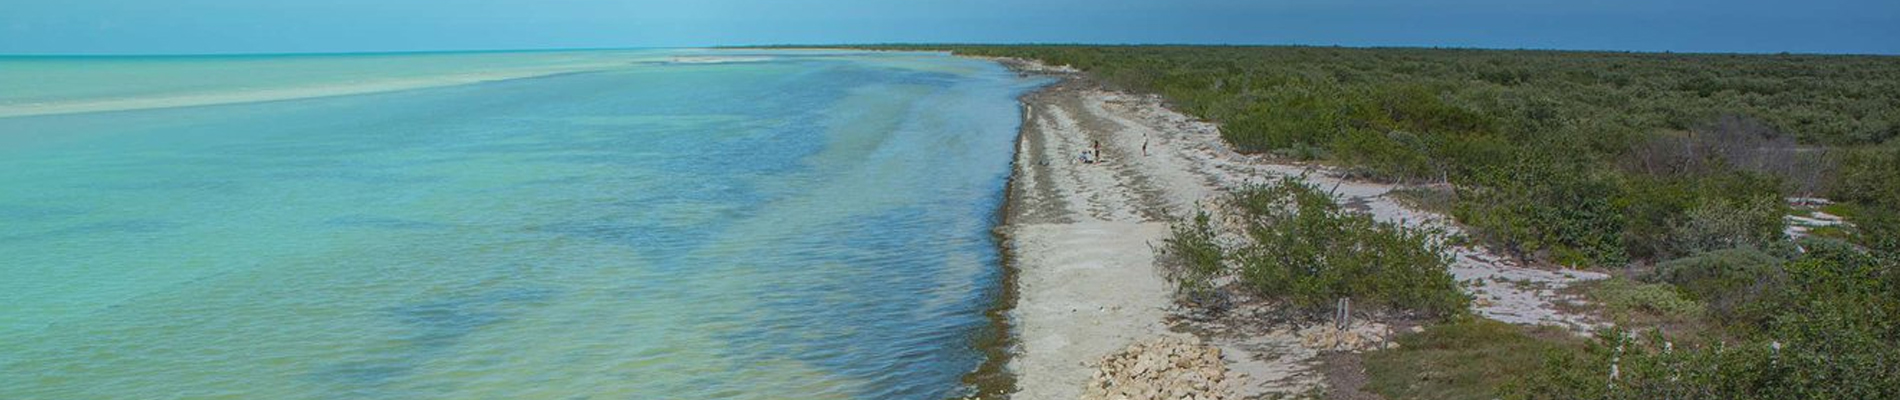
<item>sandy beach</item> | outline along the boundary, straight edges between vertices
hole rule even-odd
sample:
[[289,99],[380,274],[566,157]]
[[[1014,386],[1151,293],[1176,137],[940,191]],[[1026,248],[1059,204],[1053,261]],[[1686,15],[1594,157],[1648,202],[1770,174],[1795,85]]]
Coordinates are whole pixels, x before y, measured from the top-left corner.
[[[1009,366],[1018,378],[1018,399],[1077,399],[1090,373],[1087,362],[1143,338],[1165,333],[1169,287],[1155,271],[1153,247],[1167,234],[1166,210],[1138,175],[1132,174],[1123,157],[1130,155],[1100,119],[1077,119],[1080,82],[1068,80],[1025,97],[1025,121],[1009,199],[1012,203],[1004,232],[1009,251],[1020,272],[1018,305],[1010,314],[1021,348]],[[1080,153],[1100,141],[1107,159],[1093,164],[1081,162]]]
[[[1159,97],[1109,90],[1072,70],[1018,60],[998,60],[1021,72],[1055,76],[1062,81],[1023,97],[1024,118],[1002,235],[1017,277],[1018,301],[1008,315],[1016,343],[1006,369],[1016,375],[1015,399],[1048,400],[1081,398],[1101,359],[1134,343],[1164,336],[1193,337],[1219,349],[1231,376],[1234,398],[1256,398],[1314,393],[1327,387],[1323,355],[1340,347],[1315,345],[1313,328],[1266,322],[1271,305],[1259,305],[1219,321],[1197,320],[1172,301],[1173,289],[1160,272],[1156,250],[1169,234],[1168,222],[1204,209],[1223,219],[1218,202],[1230,190],[1287,176],[1305,176],[1309,182],[1333,189],[1342,204],[1352,204],[1379,220],[1457,232],[1446,217],[1408,208],[1385,195],[1398,186],[1346,180],[1330,170],[1233,152],[1220,140],[1217,126],[1170,110]],[[1596,273],[1522,267],[1481,247],[1453,246],[1453,274],[1474,297],[1475,314],[1511,323],[1560,325],[1583,331],[1600,322],[1558,311],[1556,304],[1568,300],[1557,291],[1573,282],[1604,277]],[[1383,342],[1394,328],[1369,322],[1355,325],[1354,333]],[[1086,162],[1082,155],[1099,147],[1099,162]]]

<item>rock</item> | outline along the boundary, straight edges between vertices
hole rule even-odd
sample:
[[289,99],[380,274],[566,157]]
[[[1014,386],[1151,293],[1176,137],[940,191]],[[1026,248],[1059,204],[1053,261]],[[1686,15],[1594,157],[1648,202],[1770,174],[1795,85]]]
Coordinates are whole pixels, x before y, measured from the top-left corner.
[[1101,359],[1082,398],[1088,400],[1128,399],[1132,400],[1175,399],[1220,400],[1232,395],[1225,378],[1226,366],[1220,355],[1219,349],[1204,345],[1198,339],[1169,336],[1132,344],[1120,352]]

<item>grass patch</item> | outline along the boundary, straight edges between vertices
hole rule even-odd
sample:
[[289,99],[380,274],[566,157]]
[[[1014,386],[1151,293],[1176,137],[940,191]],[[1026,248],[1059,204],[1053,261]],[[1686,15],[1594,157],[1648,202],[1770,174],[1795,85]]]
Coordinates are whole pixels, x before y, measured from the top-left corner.
[[1586,292],[1589,298],[1601,305],[1604,311],[1613,318],[1623,321],[1642,319],[1657,319],[1684,320],[1696,318],[1701,315],[1703,304],[1686,298],[1672,285],[1636,282],[1621,278],[1614,278],[1601,281],[1591,282]]
[[1649,283],[1620,278],[1610,279],[1579,284],[1571,287],[1569,291],[1582,293],[1590,302],[1586,305],[1567,305],[1568,311],[1590,313],[1606,317],[1621,327],[1657,330],[1670,338],[1680,341],[1700,341],[1709,334],[1717,332],[1716,324],[1710,321],[1705,304],[1692,298],[1673,285],[1662,283]]
[[1838,226],[1823,226],[1810,229],[1807,233],[1810,236],[1847,241],[1856,239],[1856,236],[1851,232]]
[[1845,219],[1851,219],[1857,212],[1856,207],[1849,203],[1834,203],[1815,208],[1814,211],[1830,214]]
[[1432,326],[1418,333],[1398,337],[1399,348],[1367,353],[1364,360],[1368,381],[1366,389],[1392,400],[1417,399],[1470,400],[1487,400],[1497,398],[1503,385],[1514,380],[1521,372],[1537,369],[1551,353],[1575,353],[1583,351],[1583,341],[1555,327],[1522,327],[1477,317],[1461,317],[1449,322]]

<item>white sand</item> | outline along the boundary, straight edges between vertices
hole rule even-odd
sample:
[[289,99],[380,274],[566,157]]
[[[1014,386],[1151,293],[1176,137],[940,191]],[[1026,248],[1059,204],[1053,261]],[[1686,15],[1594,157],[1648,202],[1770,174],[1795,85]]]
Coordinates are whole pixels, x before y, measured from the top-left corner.
[[1167,223],[1143,214],[1153,214],[1134,190],[1139,184],[1115,160],[1115,150],[1104,149],[1112,161],[1084,165],[1076,159],[1098,139],[1108,148],[1115,143],[1098,130],[1084,129],[1066,104],[1048,104],[1041,99],[1067,99],[1055,88],[1037,94],[1030,100],[1013,183],[1010,223],[1004,230],[1013,259],[1019,269],[1019,302],[1010,314],[1021,345],[1008,367],[1019,377],[1017,399],[1077,399],[1091,373],[1086,364],[1136,341],[1164,333],[1171,290],[1156,272],[1152,247],[1168,234]]
[[0,104],[0,118],[98,112],[202,106],[328,97],[389,92],[531,78],[579,72],[595,71],[617,67],[623,63],[598,63],[592,64],[555,67],[518,69],[502,71],[479,72],[347,82],[331,82],[307,86],[231,90],[205,93],[189,93],[134,97],[38,103]]

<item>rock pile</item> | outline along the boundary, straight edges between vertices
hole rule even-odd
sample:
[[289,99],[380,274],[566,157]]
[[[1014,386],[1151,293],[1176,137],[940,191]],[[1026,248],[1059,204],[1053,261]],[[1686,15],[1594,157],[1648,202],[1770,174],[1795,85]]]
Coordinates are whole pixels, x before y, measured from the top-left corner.
[[1219,348],[1203,345],[1198,339],[1167,336],[1149,341],[1132,344],[1123,351],[1103,358],[1083,396],[1082,400],[1133,400],[1156,399],[1181,400],[1218,400],[1232,397],[1227,368]]

